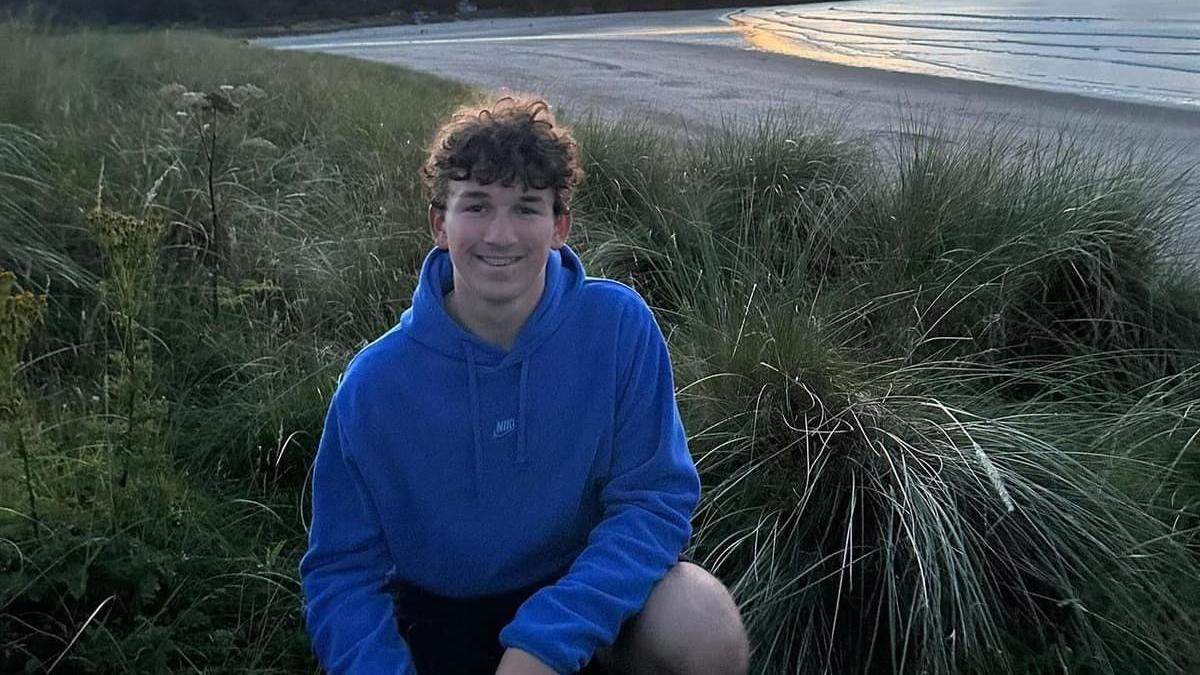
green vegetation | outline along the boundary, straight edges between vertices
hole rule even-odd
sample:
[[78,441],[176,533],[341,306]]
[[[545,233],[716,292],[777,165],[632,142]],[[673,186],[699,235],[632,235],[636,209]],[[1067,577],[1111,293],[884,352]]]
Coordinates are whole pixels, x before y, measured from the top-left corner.
[[[1200,279],[1176,243],[1198,192],[1183,178],[1158,171],[1153,151],[1097,154],[1069,135],[1034,143],[999,128],[945,141],[911,132],[886,162],[852,140],[793,114],[686,143],[643,122],[578,120],[590,176],[578,198],[576,244],[591,271],[631,282],[651,300],[670,339],[683,411],[705,489],[693,553],[736,591],[752,633],[757,673],[1181,673],[1200,666],[1200,450]],[[265,673],[315,671],[301,624],[296,565],[305,544],[306,480],[329,393],[353,351],[391,325],[409,298],[428,239],[416,170],[435,123],[470,91],[443,81],[334,57],[271,52],[197,33],[58,33],[12,22],[0,25],[0,270],[0,375],[0,671]]]

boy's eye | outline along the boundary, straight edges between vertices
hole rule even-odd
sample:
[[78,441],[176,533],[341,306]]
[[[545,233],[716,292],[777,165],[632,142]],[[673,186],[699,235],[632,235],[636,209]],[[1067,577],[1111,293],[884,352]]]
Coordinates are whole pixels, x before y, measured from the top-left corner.
[[473,204],[468,206],[464,209],[468,212],[477,213],[483,211],[485,207],[481,204]]

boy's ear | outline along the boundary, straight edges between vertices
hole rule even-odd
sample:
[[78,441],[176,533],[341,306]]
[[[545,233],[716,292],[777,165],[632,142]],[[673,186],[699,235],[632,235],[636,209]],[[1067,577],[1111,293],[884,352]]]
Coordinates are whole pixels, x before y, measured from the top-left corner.
[[552,249],[559,249],[565,244],[570,232],[572,224],[572,220],[570,211],[564,211],[555,218],[552,245]]
[[428,207],[428,218],[431,232],[434,239],[435,246],[444,250],[448,249],[448,244],[444,227],[445,217],[445,210],[432,204]]

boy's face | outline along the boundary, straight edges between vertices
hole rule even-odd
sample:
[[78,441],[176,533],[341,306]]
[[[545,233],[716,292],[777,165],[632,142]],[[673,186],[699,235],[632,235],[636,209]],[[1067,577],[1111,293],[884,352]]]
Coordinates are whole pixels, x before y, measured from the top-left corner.
[[554,215],[554,189],[528,190],[519,185],[505,186],[497,182],[481,185],[473,179],[449,182],[445,209],[431,208],[429,213],[431,229],[437,246],[448,251],[454,268],[455,295],[472,305],[484,304],[510,306],[516,311],[527,310],[537,305],[544,287],[545,266],[550,250],[559,248],[565,243],[571,223],[569,214]]

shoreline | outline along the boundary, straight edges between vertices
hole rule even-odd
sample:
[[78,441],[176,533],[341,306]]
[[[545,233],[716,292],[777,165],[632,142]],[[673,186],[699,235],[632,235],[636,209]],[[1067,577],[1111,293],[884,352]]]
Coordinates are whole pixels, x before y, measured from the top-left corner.
[[[950,126],[969,127],[1007,117],[1032,130],[1056,130],[1065,122],[1136,128],[1120,135],[1141,142],[1151,137],[1164,137],[1176,145],[1192,145],[1193,165],[1200,165],[1200,110],[1031,88],[1023,86],[839,64],[753,49],[739,28],[724,19],[738,10],[646,12],[569,17],[484,19],[437,24],[389,26],[256,41],[266,47],[313,50],[400,65],[488,89],[521,89],[541,92],[561,107],[581,112],[588,109],[611,117],[628,112],[649,113],[673,126],[720,127],[727,119],[804,109],[822,119],[844,117],[849,130],[876,134],[908,113],[939,118]],[[713,32],[708,39],[696,32]]]
[[746,10],[740,9],[729,12],[723,19],[733,25],[738,26],[748,44],[759,51],[787,56],[812,63],[822,63],[864,70],[901,73],[958,81],[1011,87],[1017,89],[1048,93],[1063,94],[1101,101],[1135,104],[1157,108],[1167,108],[1200,114],[1200,106],[1166,100],[1158,100],[1132,96],[1106,96],[1060,88],[1028,86],[980,78],[958,77],[937,74],[909,68],[892,68],[856,63],[854,59],[840,57],[835,53],[812,48],[806,49],[799,43],[750,20],[738,18]]
[[595,114],[611,119],[639,114],[662,126],[688,134],[755,122],[767,115],[798,114],[872,141],[884,139],[922,120],[925,128],[944,134],[1011,127],[1024,138],[1052,138],[1072,129],[1101,140],[1104,148],[1167,146],[1174,152],[1170,165],[1182,171],[1200,167],[1200,110],[1104,98],[997,83],[847,65],[758,50],[727,17],[737,10],[723,9],[468,21],[439,24],[358,29],[305,37],[259,40],[266,47],[320,51],[378,61],[438,75],[479,87],[539,92],[572,115]]
[[[1200,125],[1200,109],[1179,104],[1107,97],[1082,93],[844,63],[801,55],[787,40],[736,18],[745,8],[711,10],[654,11],[574,15],[469,17],[423,24],[368,23],[331,31],[255,37],[254,41],[269,47],[334,53],[401,65],[411,62],[416,69],[491,88],[513,80],[559,79],[551,77],[537,78],[537,66],[526,71],[535,75],[514,79],[508,74],[513,68],[497,63],[482,74],[476,66],[489,64],[474,57],[467,45],[496,45],[495,58],[519,56],[503,46],[509,42],[521,42],[550,56],[554,50],[544,47],[565,42],[580,47],[580,62],[598,47],[590,42],[657,42],[665,46],[686,43],[655,39],[674,35],[729,34],[738,38],[706,46],[726,49],[705,59],[699,52],[688,55],[698,61],[710,61],[732,56],[729,52],[746,52],[782,57],[805,76],[846,79],[874,79],[877,85],[906,90],[934,89],[944,94],[954,87],[975,88],[969,94],[988,96],[988,90],[1018,92],[1019,97],[1044,96],[1057,107],[1083,108],[1105,115],[1129,105],[1131,110],[1172,110],[1180,114],[1168,116],[1187,124],[1194,117]],[[437,45],[450,47],[456,44],[466,47],[440,53],[441,64],[434,64],[422,50]],[[674,15],[681,18],[674,30],[667,26]],[[770,75],[777,75],[779,62],[774,63]],[[634,29],[645,18],[644,31]],[[611,31],[602,30],[609,23]]]

